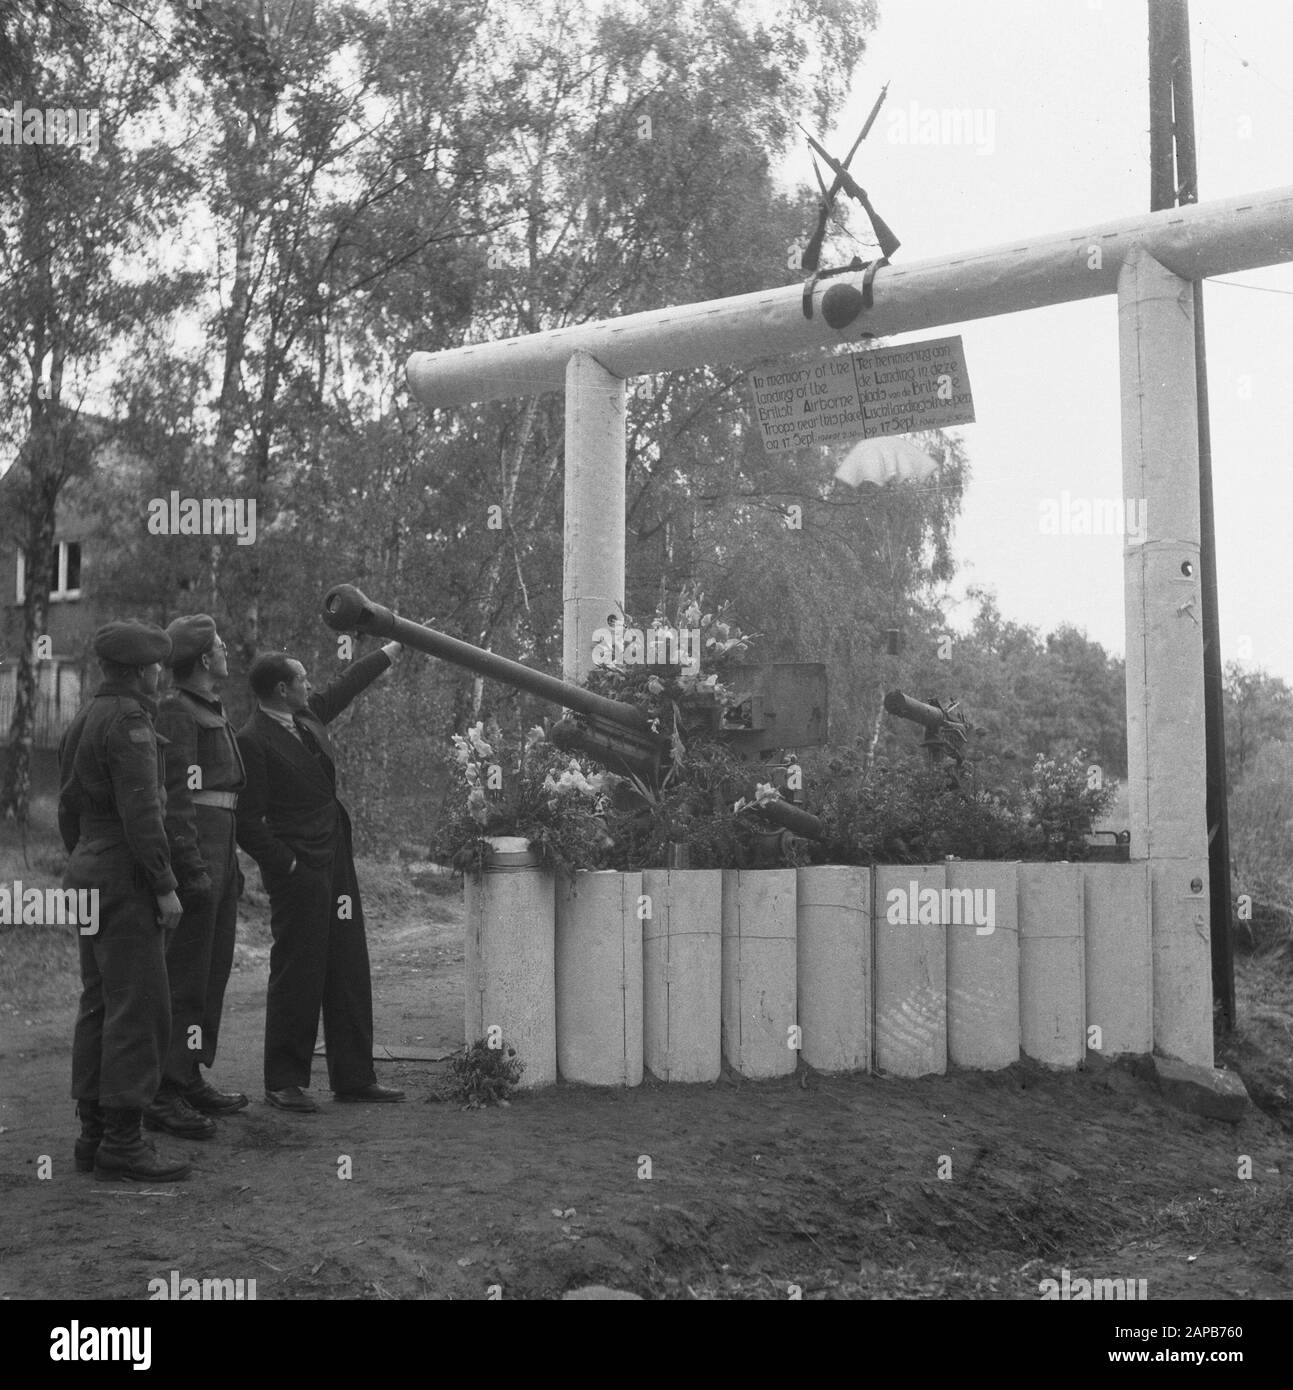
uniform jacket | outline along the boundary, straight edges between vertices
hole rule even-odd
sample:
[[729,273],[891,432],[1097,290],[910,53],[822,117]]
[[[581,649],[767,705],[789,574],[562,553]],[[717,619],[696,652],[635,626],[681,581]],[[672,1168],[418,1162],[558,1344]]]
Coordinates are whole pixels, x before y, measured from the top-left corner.
[[245,771],[237,740],[219,699],[179,684],[159,702],[156,729],[165,738],[164,757],[166,780],[166,826],[171,845],[173,869],[185,885],[209,870],[202,849],[199,809],[192,800],[192,768],[200,768],[200,789],[241,793],[246,783]]
[[70,853],[80,843],[91,853],[104,854],[115,864],[123,855],[133,860],[156,897],[176,890],[164,821],[165,797],[162,745],[151,720],[158,707],[152,699],[109,680],[100,686],[92,700],[79,712],[60,744],[60,793],[57,818],[64,845]]
[[324,690],[310,695],[308,711],[297,712],[295,721],[313,735],[322,753],[317,757],[303,743],[259,709],[237,734],[248,781],[237,808],[237,842],[269,876],[286,876],[294,858],[311,867],[326,868],[349,833],[349,819],[336,794],[335,755],[325,727],[392,663],[380,649],[358,660]]

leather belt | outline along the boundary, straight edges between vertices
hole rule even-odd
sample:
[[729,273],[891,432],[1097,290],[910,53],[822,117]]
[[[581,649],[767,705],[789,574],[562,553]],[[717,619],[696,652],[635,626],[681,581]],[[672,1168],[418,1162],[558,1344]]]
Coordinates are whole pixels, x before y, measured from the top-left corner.
[[230,810],[236,809],[238,798],[238,792],[211,790],[196,790],[191,793],[194,804],[199,805],[212,806]]

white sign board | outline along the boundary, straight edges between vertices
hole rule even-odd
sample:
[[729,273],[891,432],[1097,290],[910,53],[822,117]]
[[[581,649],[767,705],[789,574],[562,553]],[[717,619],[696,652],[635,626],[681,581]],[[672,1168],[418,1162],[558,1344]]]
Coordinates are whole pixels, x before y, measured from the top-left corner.
[[976,419],[960,335],[859,353],[751,370],[748,375],[756,425],[768,453],[780,453],[811,446],[904,434],[972,422]]

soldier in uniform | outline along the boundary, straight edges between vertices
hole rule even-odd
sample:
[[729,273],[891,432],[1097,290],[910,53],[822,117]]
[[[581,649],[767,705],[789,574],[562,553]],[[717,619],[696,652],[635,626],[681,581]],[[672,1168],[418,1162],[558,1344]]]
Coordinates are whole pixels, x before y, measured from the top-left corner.
[[157,1092],[171,1027],[164,932],[178,923],[183,913],[171,864],[164,820],[165,794],[160,749],[152,721],[162,661],[170,654],[170,640],[161,628],[136,622],[113,622],[98,629],[93,645],[105,678],[91,701],[79,712],[60,745],[59,829],[70,856],[62,887],[98,891],[98,932],[78,937],[83,988],[74,1034],[72,1091],[83,1128],[75,1150],[76,1167],[105,1180],[175,1181],[188,1177],[189,1165],[159,1155],[141,1133],[142,1112]]
[[145,1112],[144,1126],[191,1138],[208,1138],[216,1131],[213,1116],[233,1114],[249,1104],[246,1094],[218,1091],[199,1070],[214,1064],[225,991],[233,963],[238,898],[242,887],[235,842],[235,808],[246,778],[236,738],[214,689],[228,674],[225,647],[209,614],[179,617],[168,626],[174,687],[159,703],[157,730],[165,738],[166,820],[173,866],[182,884],[193,882],[193,892],[179,891],[186,913],[166,945],[171,1002],[171,1039],[158,1096]]

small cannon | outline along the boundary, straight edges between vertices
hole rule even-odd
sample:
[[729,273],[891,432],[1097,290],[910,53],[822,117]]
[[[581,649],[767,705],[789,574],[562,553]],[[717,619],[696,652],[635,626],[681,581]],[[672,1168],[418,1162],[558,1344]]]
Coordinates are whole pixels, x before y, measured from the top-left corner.
[[[503,682],[571,712],[551,730],[552,743],[566,751],[581,753],[620,775],[631,774],[651,786],[668,767],[672,752],[671,739],[654,731],[640,709],[580,687],[401,617],[367,597],[354,585],[340,584],[325,594],[322,619],[334,631],[361,633],[394,640],[482,676]],[[827,710],[825,666],[818,664],[781,663],[768,666],[738,666],[725,671],[725,683],[736,691],[734,702],[722,707],[709,692],[702,692],[683,713],[691,729],[706,729],[727,742],[742,758],[754,758],[777,749],[818,745],[826,740]],[[758,814],[781,830],[808,838],[820,838],[823,828],[819,819],[791,802],[774,800],[760,805]]]
[[960,770],[964,760],[964,751],[969,738],[970,726],[957,701],[933,701],[928,703],[916,700],[897,690],[891,690],[884,696],[884,708],[889,714],[920,724],[926,733],[921,743],[932,766],[948,757],[954,761],[955,767],[951,774],[955,784],[960,785]]

